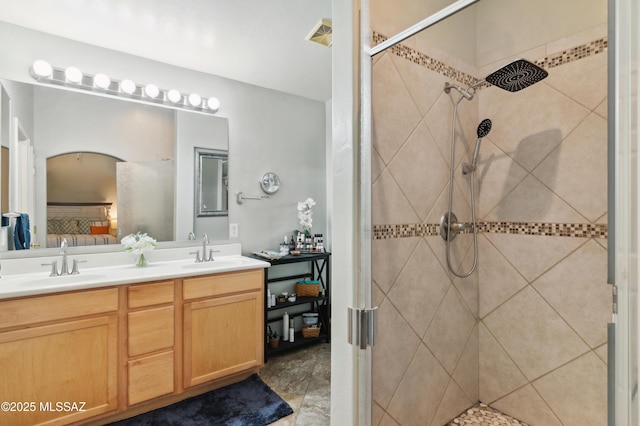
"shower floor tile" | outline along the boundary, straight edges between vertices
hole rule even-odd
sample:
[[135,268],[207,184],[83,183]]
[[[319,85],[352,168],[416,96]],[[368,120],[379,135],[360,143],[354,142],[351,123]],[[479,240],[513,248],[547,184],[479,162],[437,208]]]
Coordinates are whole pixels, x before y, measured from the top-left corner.
[[527,424],[519,421],[503,413],[484,404],[479,404],[469,409],[446,425],[447,426],[473,425],[480,426],[527,426]]

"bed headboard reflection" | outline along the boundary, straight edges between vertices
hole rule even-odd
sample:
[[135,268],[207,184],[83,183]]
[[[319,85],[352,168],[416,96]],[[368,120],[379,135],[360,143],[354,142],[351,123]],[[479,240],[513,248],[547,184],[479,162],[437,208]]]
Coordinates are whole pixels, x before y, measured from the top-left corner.
[[47,203],[47,218],[58,217],[74,217],[91,218],[97,220],[106,220],[112,203],[97,202],[95,203]]

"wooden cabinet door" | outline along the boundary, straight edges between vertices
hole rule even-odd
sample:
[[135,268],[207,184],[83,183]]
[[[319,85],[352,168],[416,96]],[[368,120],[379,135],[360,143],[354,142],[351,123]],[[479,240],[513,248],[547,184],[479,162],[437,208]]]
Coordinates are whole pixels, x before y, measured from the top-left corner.
[[[67,424],[117,409],[117,316],[113,314],[87,319],[81,319],[0,333],[0,400],[16,404],[15,409],[20,411],[1,411],[0,416],[1,424],[22,425],[33,425],[48,422],[55,424]],[[30,404],[25,412],[25,404]]]
[[262,291],[257,291],[192,302],[184,304],[184,388],[192,386],[261,365],[263,361],[263,302]]

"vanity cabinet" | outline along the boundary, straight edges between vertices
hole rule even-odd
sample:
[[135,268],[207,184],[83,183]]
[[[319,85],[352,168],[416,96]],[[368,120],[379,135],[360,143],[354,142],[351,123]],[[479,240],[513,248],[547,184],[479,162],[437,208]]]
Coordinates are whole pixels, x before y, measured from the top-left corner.
[[127,370],[128,405],[132,405],[164,395],[173,393],[175,389],[174,373],[175,351],[175,334],[174,281],[169,281],[128,286],[127,291],[127,301],[128,305],[127,320],[127,351],[128,355]]
[[190,278],[183,280],[184,311],[183,315],[184,363],[184,387],[186,388],[263,365],[263,299],[263,270],[260,269]]
[[263,268],[192,277],[122,285],[91,290],[0,300],[0,402],[10,403],[0,411],[0,425],[72,424],[104,424],[167,405],[242,379],[257,371],[263,363],[263,299]]
[[31,425],[48,422],[66,424],[110,412],[115,412],[117,405],[117,388],[118,288],[104,289],[0,301],[0,371],[2,375],[0,382],[0,401],[9,403],[0,414],[0,424]]

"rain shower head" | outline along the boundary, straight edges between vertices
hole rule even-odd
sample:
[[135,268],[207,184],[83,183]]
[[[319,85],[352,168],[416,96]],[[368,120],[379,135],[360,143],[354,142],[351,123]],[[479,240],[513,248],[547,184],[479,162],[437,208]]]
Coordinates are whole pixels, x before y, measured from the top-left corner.
[[479,138],[483,138],[487,136],[491,130],[492,126],[492,124],[491,120],[487,118],[487,119],[482,120],[477,129],[477,137]]
[[508,91],[513,92],[519,91],[540,81],[548,76],[548,72],[542,68],[524,59],[519,59],[504,66],[486,77],[485,81],[493,85]]

